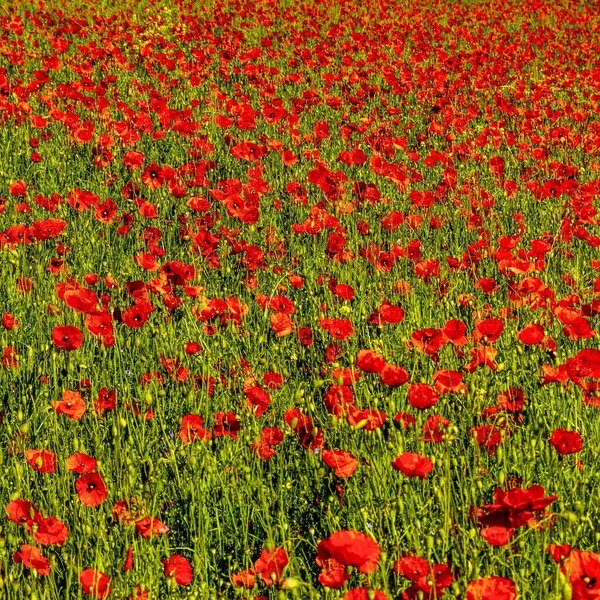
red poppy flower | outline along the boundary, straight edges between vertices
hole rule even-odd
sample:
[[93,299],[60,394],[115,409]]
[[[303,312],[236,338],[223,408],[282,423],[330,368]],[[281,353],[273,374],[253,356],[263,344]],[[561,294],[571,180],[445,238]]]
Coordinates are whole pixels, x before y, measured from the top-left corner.
[[466,596],[466,600],[516,600],[517,596],[517,592],[515,584],[511,579],[499,577],[491,576],[470,582],[467,587]]
[[354,333],[354,329],[352,323],[349,319],[337,318],[320,318],[320,326],[329,333],[333,337],[338,340],[344,341]]
[[416,384],[411,384],[409,387],[408,396],[408,400],[411,406],[420,410],[425,410],[435,405],[438,401],[439,397],[435,390],[427,384],[421,383]]
[[85,505],[91,507],[96,507],[103,503],[106,499],[108,492],[105,484],[99,473],[88,473],[83,475],[77,480],[75,485],[80,501]]
[[185,346],[185,353],[189,355],[193,355],[196,354],[201,351],[201,345],[197,342],[188,342]]
[[46,473],[52,473],[56,471],[56,454],[47,450],[25,450],[25,457],[30,466],[37,472]]
[[3,313],[1,322],[4,328],[10,331],[11,330],[15,327],[18,327],[19,324],[15,317],[10,313]]
[[276,547],[270,551],[265,548],[262,551],[260,556],[255,562],[254,569],[256,573],[260,575],[264,583],[269,586],[278,581],[281,577],[283,570],[287,565],[289,561],[287,554],[283,548]]
[[359,369],[366,373],[380,373],[386,365],[386,362],[384,357],[375,351],[371,350],[360,350],[357,355],[356,364]]
[[95,310],[98,303],[98,298],[96,292],[88,289],[76,283],[68,284],[57,284],[57,294],[67,305],[79,314],[87,314],[91,313]]
[[37,513],[35,517],[35,521],[37,528],[35,529],[34,538],[37,542],[44,546],[57,544],[56,545],[62,546],[69,536],[69,532],[66,526],[59,519],[52,517],[43,518],[40,513]]
[[555,429],[550,439],[550,443],[560,455],[564,455],[575,454],[581,451],[583,446],[582,437],[578,432],[561,429]]
[[466,335],[466,325],[461,320],[451,319],[446,324],[442,330],[442,334],[446,340],[456,346],[461,347],[468,343],[468,339]]
[[8,519],[13,522],[20,525],[24,525],[27,529],[31,531],[34,521],[39,513],[29,501],[23,500],[15,500],[7,503],[6,510]]
[[376,541],[367,535],[357,531],[349,530],[342,530],[333,534],[326,540],[322,540],[319,544],[317,548],[318,557],[322,560],[332,558],[344,565],[356,567],[361,573],[366,574],[372,573],[377,567],[380,554],[380,548]]
[[431,568],[429,563],[425,558],[414,556],[404,556],[394,562],[394,572],[405,577],[411,581],[415,581],[429,574]]
[[324,559],[317,558],[316,559],[316,564],[322,569],[317,580],[324,586],[333,589],[340,589],[350,577],[350,575],[347,571],[345,566],[332,558]]
[[300,342],[303,346],[310,346],[313,344],[312,335],[312,331],[310,328],[302,327],[298,329],[298,338]]
[[504,327],[504,322],[500,319],[491,317],[483,320],[476,321],[476,327],[473,336],[474,343],[478,343],[482,339],[485,343],[492,344],[499,338],[503,331]]
[[133,567],[133,551],[131,547],[129,547],[126,553],[126,557],[123,568],[123,571],[126,572],[130,571]]
[[167,526],[157,519],[149,517],[145,517],[135,522],[135,527],[136,531],[142,538],[147,539],[157,535],[161,535],[165,534],[170,530]]
[[356,470],[358,466],[358,461],[349,451],[324,450],[322,453],[322,457],[324,461],[329,467],[334,469],[334,473],[337,477],[344,478],[350,477]]
[[447,339],[444,335],[442,330],[431,328],[420,330],[415,330],[411,336],[410,339],[412,346],[418,351],[431,356],[435,355],[445,344]]
[[54,409],[57,414],[64,414],[69,418],[76,421],[80,420],[86,411],[86,406],[85,402],[79,393],[71,390],[65,390],[62,395],[62,399],[54,401],[52,403]]
[[500,430],[490,425],[484,425],[482,426],[474,427],[470,429],[470,434],[476,441],[479,447],[488,449],[489,454],[493,454],[496,448],[502,441]]
[[278,373],[272,372],[268,372],[263,375],[263,382],[267,388],[272,389],[280,389],[282,385],[284,380],[282,375]]
[[134,329],[142,327],[148,320],[150,313],[154,311],[154,308],[150,302],[139,298],[134,305],[122,312],[122,322],[129,327]]
[[58,326],[53,329],[52,336],[53,342],[58,349],[69,351],[75,350],[81,347],[83,343],[83,334],[76,326]]
[[550,544],[546,547],[546,551],[549,552],[555,562],[560,564],[566,557],[568,557],[571,551],[571,545],[567,544],[559,545],[554,544]]
[[457,371],[447,370],[441,370],[434,373],[433,378],[434,386],[438,393],[443,394],[452,392],[453,393],[467,393],[467,388],[462,382],[463,374]]
[[213,433],[215,437],[220,437],[229,436],[237,440],[237,434],[241,427],[238,419],[235,413],[231,412],[225,413],[221,411],[217,411],[215,414],[215,420],[216,422],[213,429]]
[[523,344],[528,345],[537,345],[543,340],[544,336],[544,329],[541,325],[535,324],[530,324],[521,330],[518,334],[518,338]]
[[380,306],[368,319],[368,323],[380,325],[384,323],[389,324],[397,324],[401,323],[405,315],[405,311],[401,307],[393,305],[387,301],[384,301]]
[[508,545],[515,532],[516,529],[502,526],[493,526],[480,529],[480,535],[492,546],[499,547]]
[[208,441],[211,439],[212,435],[210,431],[202,427],[203,423],[203,419],[198,415],[189,414],[183,417],[181,423],[181,429],[178,435],[184,444],[187,444],[194,441]]
[[246,589],[251,589],[255,584],[255,574],[253,569],[249,569],[232,574],[231,579],[234,587],[243,587]]
[[594,600],[600,597],[600,555],[592,552],[582,551],[576,549],[571,551],[564,564],[561,570],[564,573],[568,573],[569,580],[572,590],[572,600]]
[[95,569],[87,569],[82,571],[79,578],[84,594],[92,597],[101,599],[106,598],[110,595],[111,590],[109,577],[104,573]]
[[270,315],[270,320],[272,329],[278,337],[283,337],[293,333],[295,327],[292,319],[286,314],[282,312],[278,312]]
[[360,588],[354,588],[347,591],[342,598],[342,600],[389,600],[387,595],[383,592],[379,590],[362,587]]
[[419,477],[426,480],[428,474],[433,470],[433,463],[427,457],[411,452],[405,452],[394,459],[391,464],[394,469],[400,471],[405,475],[409,477]]
[[380,373],[381,382],[386,385],[393,388],[398,387],[408,382],[409,378],[408,372],[403,367],[395,365],[385,364]]
[[31,570],[35,570],[39,575],[46,576],[50,574],[50,569],[49,560],[42,555],[39,549],[34,546],[28,545],[21,545],[21,549],[13,554],[13,559],[16,564],[22,563],[27,568]]
[[416,425],[416,419],[411,415],[405,412],[401,411],[395,415],[394,419],[394,423],[397,428],[402,428],[404,431]]
[[184,586],[187,586],[191,584],[193,577],[192,567],[187,559],[180,555],[176,554],[171,556],[168,560],[164,559],[161,561],[165,566],[165,576],[174,578],[177,584]]
[[258,386],[254,386],[245,390],[248,405],[252,410],[256,417],[261,417],[269,407],[271,399],[267,392]]
[[446,418],[440,415],[431,415],[426,421],[423,427],[424,439],[427,442],[441,443],[444,439],[446,431],[450,424],[450,421]]
[[364,409],[360,410],[353,406],[349,406],[346,418],[347,422],[352,426],[360,429],[364,427],[365,430],[370,431],[377,429],[383,426],[387,419],[387,414],[382,411],[378,411],[374,409]]

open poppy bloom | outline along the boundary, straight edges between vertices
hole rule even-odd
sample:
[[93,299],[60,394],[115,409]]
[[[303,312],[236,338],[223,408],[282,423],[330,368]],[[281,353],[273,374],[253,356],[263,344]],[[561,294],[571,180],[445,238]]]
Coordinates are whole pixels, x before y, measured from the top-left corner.
[[36,471],[42,473],[52,473],[56,471],[56,454],[47,450],[25,450],[25,457],[30,466]]
[[466,596],[467,600],[516,600],[517,596],[517,592],[515,584],[511,579],[501,577],[491,576],[470,582],[467,587]]
[[349,451],[324,450],[322,453],[322,457],[325,463],[330,467],[334,469],[334,472],[337,477],[346,478],[350,477],[356,470],[358,466],[358,461]]
[[72,351],[81,347],[83,343],[83,334],[76,326],[58,326],[53,329],[52,336],[53,342],[58,349],[68,351]]
[[192,567],[187,559],[180,555],[176,554],[167,559],[163,559],[162,562],[165,566],[165,577],[172,577],[178,585],[187,586],[191,584],[193,577]]
[[94,569],[86,569],[80,573],[79,579],[85,595],[100,599],[107,598],[110,594],[111,589],[110,584],[110,579],[104,572]]
[[21,545],[21,549],[13,554],[13,561],[18,564],[21,563],[28,569],[36,571],[39,575],[46,576],[50,574],[50,569],[49,560],[42,555],[39,549],[34,546],[28,545]]
[[348,530],[343,530],[333,534],[326,540],[322,540],[318,545],[317,550],[317,554],[320,560],[325,560],[331,557],[341,564],[348,566],[354,566],[362,573],[367,574],[372,573],[377,567],[381,551],[377,542],[367,535],[358,531]]
[[108,492],[102,477],[97,473],[93,472],[82,475],[75,484],[78,496],[81,502],[85,505],[91,507],[96,507],[103,503],[107,496]]
[[392,466],[395,470],[399,470],[405,475],[409,477],[419,477],[425,480],[427,476],[433,469],[433,463],[427,457],[411,452],[406,452],[392,460]]

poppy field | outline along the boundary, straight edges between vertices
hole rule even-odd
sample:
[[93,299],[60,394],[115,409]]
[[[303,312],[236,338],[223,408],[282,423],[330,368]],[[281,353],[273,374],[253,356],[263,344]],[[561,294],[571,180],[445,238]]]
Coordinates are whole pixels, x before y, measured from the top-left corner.
[[600,10],[593,0],[522,1],[288,0],[65,0],[13,1],[0,4],[0,597],[10,600],[118,599],[531,600],[594,600],[600,598],[600,357]]

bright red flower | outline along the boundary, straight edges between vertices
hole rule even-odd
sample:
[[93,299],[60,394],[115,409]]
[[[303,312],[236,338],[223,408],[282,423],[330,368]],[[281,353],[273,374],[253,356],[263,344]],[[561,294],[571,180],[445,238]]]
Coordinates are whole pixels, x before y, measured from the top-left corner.
[[356,470],[358,466],[358,460],[349,451],[324,450],[322,453],[322,457],[325,463],[330,467],[334,469],[334,473],[337,477],[346,478],[350,477]]
[[466,335],[466,325],[461,320],[451,319],[446,324],[442,330],[442,334],[447,341],[458,347],[462,347],[468,343],[468,339]]
[[20,525],[24,525],[27,529],[31,531],[33,524],[39,513],[29,501],[23,500],[15,500],[7,503],[6,510],[8,519],[13,522]]
[[84,594],[92,597],[101,599],[106,598],[110,595],[111,590],[109,577],[104,573],[95,569],[87,569],[82,571],[79,578]]
[[181,429],[178,434],[181,441],[185,444],[196,441],[209,441],[212,436],[211,432],[203,427],[203,420],[201,416],[191,414],[183,417],[181,423]]
[[166,525],[157,519],[148,516],[134,522],[136,531],[142,538],[147,539],[158,535],[162,535],[167,533],[169,529]]
[[243,587],[247,589],[251,589],[255,584],[255,574],[253,568],[248,570],[240,571],[236,573],[231,575],[232,584],[236,587]]
[[567,544],[559,545],[554,544],[550,544],[546,547],[546,551],[549,552],[553,559],[557,563],[561,563],[564,558],[568,557],[571,551],[571,545]]
[[287,554],[283,548],[276,547],[270,551],[263,547],[260,557],[255,562],[254,571],[261,576],[264,583],[270,587],[274,583],[280,580],[283,570],[287,565],[289,561]]
[[8,330],[12,330],[14,327],[18,327],[19,324],[15,317],[10,313],[3,313],[1,322],[4,328]]
[[25,181],[21,179],[16,182],[10,184],[9,191],[12,196],[19,197],[25,197],[27,190],[27,186]]
[[303,346],[311,346],[313,343],[312,334],[312,330],[306,327],[302,327],[298,329],[298,338],[300,342]]
[[582,437],[578,432],[561,429],[555,429],[550,439],[550,443],[560,455],[564,455],[575,454],[581,451],[583,447]]
[[499,547],[508,545],[516,530],[513,528],[501,526],[492,526],[490,527],[482,528],[480,531],[480,535],[492,546]]
[[453,393],[467,393],[467,388],[462,382],[463,374],[458,371],[446,370],[441,370],[434,373],[433,378],[434,386],[438,393],[443,394],[452,392]]
[[129,327],[136,329],[141,327],[149,320],[149,316],[154,310],[154,308],[150,302],[139,298],[134,305],[122,312],[122,322]]
[[50,574],[50,569],[49,560],[42,555],[39,549],[34,546],[28,545],[21,545],[21,549],[13,554],[13,559],[16,564],[22,563],[27,568],[31,570],[35,570],[39,575],[46,576]]
[[491,317],[480,321],[476,321],[476,328],[473,337],[474,342],[477,343],[481,340],[489,344],[494,343],[499,338],[503,331],[504,327],[504,322],[500,319]]
[[76,326],[58,326],[53,329],[52,336],[53,342],[58,349],[68,351],[72,351],[81,347],[83,343],[83,334]]
[[324,586],[333,589],[340,589],[350,577],[344,565],[332,558],[324,559],[317,557],[316,560],[317,565],[322,569],[318,577],[318,581]]
[[56,454],[47,450],[32,450],[30,449],[25,451],[25,457],[30,466],[37,472],[46,473],[52,473],[56,471]]
[[424,439],[427,442],[441,443],[444,439],[446,431],[450,424],[450,421],[446,418],[440,415],[431,415],[426,421],[423,427]]
[[65,390],[62,395],[62,399],[51,402],[56,414],[64,414],[69,418],[76,421],[80,420],[86,411],[86,406],[85,402],[79,393],[71,390]]
[[35,517],[35,524],[38,526],[35,529],[34,538],[37,542],[44,546],[57,544],[56,545],[62,546],[69,536],[68,528],[59,519],[52,517],[43,518],[40,513],[37,513]]
[[434,389],[427,384],[421,383],[416,384],[411,384],[409,387],[408,396],[408,400],[411,406],[420,410],[425,410],[435,405],[439,401],[439,396]]
[[561,570],[568,575],[572,590],[572,600],[597,600],[600,596],[600,555],[592,552],[582,551],[576,549],[571,551],[564,564]]
[[357,355],[356,364],[359,369],[366,373],[381,373],[386,365],[385,358],[375,351],[371,350],[360,350]]
[[165,576],[174,578],[177,584],[184,586],[190,585],[193,579],[193,573],[192,568],[188,560],[180,555],[176,554],[171,556],[168,560],[164,559],[161,561],[165,566]]
[[395,365],[386,364],[380,372],[380,378],[382,383],[391,387],[398,387],[408,382],[409,378],[408,372],[403,367]]
[[414,556],[404,556],[394,562],[394,572],[400,574],[410,580],[415,581],[427,575],[430,571],[430,564],[425,558]]
[[108,492],[105,484],[99,473],[88,473],[83,475],[77,480],[75,485],[80,501],[85,505],[89,507],[96,507],[103,503],[106,499]]
[[374,590],[364,587],[359,588],[354,588],[347,591],[342,598],[342,600],[388,600],[388,596],[383,592],[379,590]]
[[317,551],[319,559],[324,560],[331,558],[344,565],[356,567],[361,573],[368,574],[376,570],[381,551],[377,542],[367,535],[357,531],[349,530],[342,530],[333,534],[326,540],[322,540],[317,547]]
[[354,329],[352,323],[349,319],[339,318],[320,318],[320,326],[329,333],[333,338],[344,341],[354,333]]
[[295,327],[292,318],[288,315],[282,312],[278,312],[270,315],[270,320],[272,329],[278,337],[284,337],[294,332]]
[[271,399],[267,392],[258,386],[254,386],[245,390],[248,405],[254,413],[256,417],[261,417],[269,407]]
[[544,329],[541,325],[535,324],[530,324],[521,330],[518,334],[518,338],[523,344],[528,345],[537,345],[543,340],[544,336]]
[[467,587],[466,594],[466,600],[517,600],[517,592],[515,584],[511,579],[499,577],[491,576],[470,582]]
[[489,454],[493,454],[496,448],[502,441],[500,430],[490,425],[485,425],[481,426],[470,428],[470,435],[475,438],[479,447],[482,448],[487,448]]
[[433,463],[427,457],[411,452],[406,452],[396,457],[392,462],[392,467],[396,470],[400,471],[405,475],[409,477],[419,477],[426,480],[428,474],[433,470]]

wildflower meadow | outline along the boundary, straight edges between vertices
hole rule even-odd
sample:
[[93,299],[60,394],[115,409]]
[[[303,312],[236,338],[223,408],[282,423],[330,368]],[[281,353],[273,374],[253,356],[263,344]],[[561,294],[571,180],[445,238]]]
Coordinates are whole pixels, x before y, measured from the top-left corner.
[[599,600],[600,596],[600,153],[600,6],[596,0],[1,0],[0,22],[0,598],[10,600],[314,599],[333,600]]

